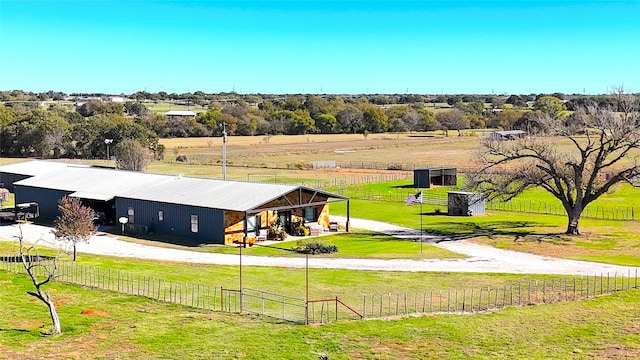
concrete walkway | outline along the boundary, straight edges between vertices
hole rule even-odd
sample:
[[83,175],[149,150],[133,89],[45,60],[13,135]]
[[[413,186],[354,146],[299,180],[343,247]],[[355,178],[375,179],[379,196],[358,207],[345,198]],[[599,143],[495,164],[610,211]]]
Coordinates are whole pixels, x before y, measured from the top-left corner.
[[[465,241],[442,241],[443,238],[431,235],[423,235],[423,242],[469,256],[463,259],[393,260],[309,257],[309,266],[313,268],[336,268],[360,270],[399,271],[412,271],[511,273],[592,275],[597,274],[635,274],[636,268],[554,258],[498,249]],[[208,253],[138,244],[120,240],[115,236],[99,233],[87,243],[79,243],[76,250],[80,253],[168,261],[226,265],[236,265],[240,262],[238,255]],[[413,241],[419,241],[420,237],[419,231],[390,224],[368,220],[352,219],[350,226],[379,232]],[[22,228],[25,241],[33,243],[38,241],[44,245],[53,247],[64,248],[65,244],[55,241],[51,228],[39,225],[25,224]],[[264,257],[243,255],[243,265],[254,266],[305,267],[305,261],[303,257],[290,258],[286,257]],[[15,241],[19,231],[18,225],[4,225],[0,226],[0,241]],[[344,217],[335,219],[344,223]]]

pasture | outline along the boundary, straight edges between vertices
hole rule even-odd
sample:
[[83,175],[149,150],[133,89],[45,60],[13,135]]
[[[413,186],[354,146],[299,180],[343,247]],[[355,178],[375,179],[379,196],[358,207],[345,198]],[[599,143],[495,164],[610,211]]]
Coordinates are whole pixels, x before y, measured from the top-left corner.
[[[433,315],[398,319],[340,322],[317,326],[294,325],[245,314],[211,313],[134,296],[57,283],[51,286],[62,319],[63,335],[55,338],[44,337],[41,331],[49,325],[45,307],[29,300],[27,278],[0,271],[0,357],[101,358],[176,358],[317,359],[323,356],[330,359],[497,358],[640,358],[640,338],[635,320],[640,314],[640,292],[636,289],[586,300],[529,307],[518,307],[472,315]],[[411,163],[421,166],[453,165],[462,168],[474,165],[479,141],[478,133],[469,132],[464,137],[445,137],[440,133],[418,134],[370,134],[366,139],[361,135],[315,135],[259,137],[231,137],[228,146],[228,179],[310,184],[340,178],[358,179],[401,172],[385,170],[345,169],[308,170],[305,165],[317,160],[366,161],[386,164]],[[497,247],[568,258],[640,266],[640,225],[636,222],[610,221],[582,219],[582,237],[563,237],[566,217],[494,211],[479,217],[450,217],[437,213],[443,206],[423,205],[423,229],[455,238],[468,238]],[[553,276],[496,274],[375,272],[309,269],[311,298],[338,296],[356,303],[363,295],[484,286],[493,287],[525,281],[557,278]],[[238,267],[200,265],[115,258],[80,254],[79,264],[152,276],[160,274],[168,280],[238,288]],[[221,166],[214,161],[220,156],[221,142],[219,138],[161,140],[167,148],[166,161],[153,161],[148,170],[152,172],[221,178]],[[379,234],[359,230],[351,234],[324,237],[322,241],[336,244],[345,253],[332,256],[375,258],[449,258],[457,255],[429,250],[419,255],[416,243],[398,241]],[[245,267],[244,286],[304,297],[304,269]],[[351,199],[351,216],[379,220],[419,229],[420,225],[420,206],[407,207],[402,201],[391,202]],[[405,186],[412,183],[410,174],[407,179],[368,185],[359,184],[336,187],[333,191],[380,191],[402,198],[414,190]],[[635,189],[622,186],[601,200],[607,204],[635,204]],[[213,159],[213,164],[177,163],[171,158],[176,154]],[[249,254],[267,256],[293,256],[276,249],[255,247],[247,250]],[[0,253],[15,252],[15,242],[0,242]],[[522,199],[539,201],[546,195],[535,191],[524,194]],[[228,253],[238,249],[204,247],[195,250]],[[332,204],[332,214],[345,214],[344,203]],[[278,248],[290,248],[294,243],[276,244]],[[131,241],[154,241],[150,238]],[[442,194],[445,188],[434,189]]]

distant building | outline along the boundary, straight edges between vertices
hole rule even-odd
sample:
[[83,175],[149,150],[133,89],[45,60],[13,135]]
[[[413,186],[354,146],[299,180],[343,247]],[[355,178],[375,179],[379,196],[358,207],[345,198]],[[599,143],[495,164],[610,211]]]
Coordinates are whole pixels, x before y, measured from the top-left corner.
[[193,119],[195,118],[197,114],[195,112],[187,110],[172,110],[162,113],[167,116],[168,119]]
[[464,216],[485,215],[485,201],[481,194],[471,192],[453,191],[448,192],[448,216]]
[[125,102],[125,98],[120,96],[111,96],[107,99],[111,102],[118,103],[123,103]]
[[523,138],[526,136],[526,132],[522,130],[509,130],[505,131],[496,131],[492,132],[488,135],[491,140],[513,140]]
[[457,167],[432,167],[434,168],[414,169],[414,188],[429,188],[433,185],[440,186],[455,186],[457,183]]

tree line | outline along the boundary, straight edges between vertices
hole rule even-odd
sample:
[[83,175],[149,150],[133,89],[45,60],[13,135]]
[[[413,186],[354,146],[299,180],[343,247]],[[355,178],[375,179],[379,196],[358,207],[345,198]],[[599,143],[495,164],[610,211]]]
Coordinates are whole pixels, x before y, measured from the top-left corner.
[[[85,158],[105,158],[108,149],[104,139],[111,139],[114,150],[124,139],[134,140],[158,156],[162,156],[163,148],[158,142],[159,138],[221,136],[221,124],[225,123],[229,135],[332,134],[348,133],[359,134],[442,130],[448,136],[450,131],[490,128],[535,130],[540,114],[571,116],[572,111],[587,102],[595,102],[604,106],[616,107],[616,98],[612,96],[567,96],[558,93],[554,94],[497,96],[489,95],[450,95],[432,96],[403,94],[389,95],[275,95],[223,93],[207,94],[201,92],[177,94],[138,92],[126,97],[128,101],[121,103],[108,101],[105,94],[66,94],[58,92],[33,93],[14,90],[0,92],[3,103],[0,107],[0,156],[21,156]],[[150,111],[147,105],[154,101],[167,101],[202,106],[195,118],[181,117],[168,117],[161,113]]]

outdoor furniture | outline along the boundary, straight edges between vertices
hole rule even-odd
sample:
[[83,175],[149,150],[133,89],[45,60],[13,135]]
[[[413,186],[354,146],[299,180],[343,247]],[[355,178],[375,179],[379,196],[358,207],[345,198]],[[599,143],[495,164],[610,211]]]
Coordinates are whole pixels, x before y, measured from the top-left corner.
[[256,241],[266,241],[267,239],[267,230],[265,229],[260,229],[256,237]]
[[336,222],[330,222],[329,225],[329,231],[332,232],[337,232],[338,230],[338,223]]

